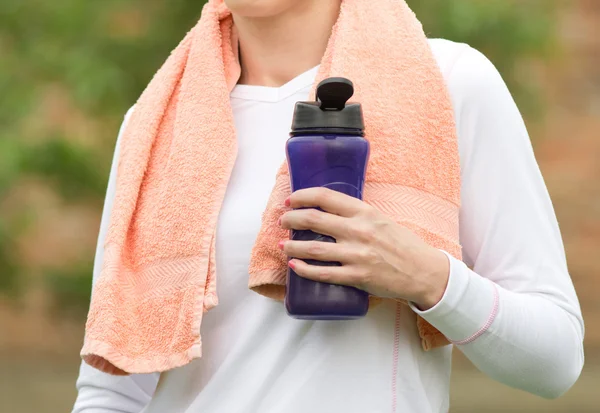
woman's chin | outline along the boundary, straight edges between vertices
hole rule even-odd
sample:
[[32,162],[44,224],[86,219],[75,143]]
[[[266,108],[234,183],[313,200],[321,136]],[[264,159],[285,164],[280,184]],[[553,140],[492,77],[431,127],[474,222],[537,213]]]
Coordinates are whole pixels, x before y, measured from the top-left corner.
[[226,5],[235,15],[251,18],[265,18],[275,16],[282,13],[291,8],[298,5],[298,1],[307,1],[305,0],[224,0]]

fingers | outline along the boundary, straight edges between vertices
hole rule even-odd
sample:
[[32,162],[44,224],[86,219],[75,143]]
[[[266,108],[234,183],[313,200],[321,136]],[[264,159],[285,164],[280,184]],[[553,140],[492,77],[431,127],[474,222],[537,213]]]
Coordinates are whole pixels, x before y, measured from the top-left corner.
[[292,259],[288,264],[293,271],[300,276],[311,280],[334,284],[359,287],[361,279],[352,266],[318,266],[310,265],[303,261],[298,259]]
[[305,230],[310,230],[317,233],[330,236],[337,239],[345,237],[348,232],[349,220],[345,218],[311,208],[307,209],[301,209],[289,211],[282,216],[280,224],[284,229]]
[[343,263],[350,262],[352,256],[355,255],[346,244],[342,244],[317,241],[282,241],[280,244],[280,248],[285,252],[287,256],[302,259],[310,259],[320,261],[338,262]]
[[332,214],[344,217],[351,217],[368,207],[367,205],[360,200],[337,191],[321,187],[309,188],[296,191],[291,195],[286,204],[294,209],[301,208],[320,208]]

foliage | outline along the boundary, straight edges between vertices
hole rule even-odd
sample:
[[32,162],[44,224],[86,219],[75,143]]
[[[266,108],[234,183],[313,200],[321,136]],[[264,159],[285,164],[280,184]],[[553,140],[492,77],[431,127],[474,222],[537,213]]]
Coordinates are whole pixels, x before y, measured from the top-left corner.
[[[13,296],[23,277],[23,259],[17,254],[19,233],[13,231],[11,221],[26,213],[6,206],[14,190],[22,186],[24,181],[33,177],[53,187],[66,204],[80,204],[100,210],[105,189],[111,152],[115,141],[115,133],[124,113],[134,102],[163,60],[199,17],[202,1],[182,0],[139,0],[91,2],[72,0],[49,2],[41,0],[2,0],[0,11],[0,54],[3,58],[0,68],[0,195],[0,290]],[[41,275],[49,280],[48,287],[61,297],[89,297],[90,264],[81,267],[78,263],[65,262],[63,271],[58,276],[55,269],[40,268]],[[75,118],[84,120],[84,127],[73,128]],[[66,280],[70,275],[73,280],[71,290]]]
[[[2,0],[0,11],[0,97],[0,266],[0,289],[12,294],[19,284],[24,264],[18,252],[19,233],[11,223],[30,208],[6,206],[14,191],[27,179],[34,177],[54,189],[65,205],[75,205],[100,210],[116,132],[125,112],[134,102],[161,63],[199,16],[203,0],[107,0],[100,2],[73,0],[50,1],[40,0]],[[522,105],[528,101],[530,91],[519,77],[518,62],[547,54],[551,46],[553,0],[409,0],[431,37],[442,37],[468,43],[485,52],[500,69]],[[61,302],[78,303],[75,308],[84,308],[89,295],[91,264],[87,262],[93,253],[92,248],[75,262],[64,262],[62,270],[39,268],[38,272]]]
[[558,1],[547,0],[407,0],[423,24],[428,37],[440,37],[468,44],[484,53],[498,68],[523,111],[530,116],[539,116],[542,103],[537,97],[537,85],[533,73],[523,73],[522,63],[528,63],[532,60],[551,57],[557,47],[555,35],[557,29],[555,26],[558,9]]
[[86,314],[89,306],[89,298],[92,285],[91,269],[94,264],[90,261],[74,263],[60,271],[53,270],[47,271],[45,279],[46,285],[53,293],[55,314],[63,317],[67,316],[73,319],[77,319]]

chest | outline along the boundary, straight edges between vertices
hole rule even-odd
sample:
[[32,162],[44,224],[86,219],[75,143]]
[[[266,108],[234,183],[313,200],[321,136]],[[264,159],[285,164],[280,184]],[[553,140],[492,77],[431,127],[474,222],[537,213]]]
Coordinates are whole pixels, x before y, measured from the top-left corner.
[[285,160],[285,148],[289,133],[295,102],[308,97],[308,90],[304,93],[299,93],[282,100],[273,102],[236,98],[231,100],[234,117],[238,147],[237,158],[229,180],[225,197],[220,211],[217,229],[217,254],[221,256],[218,260],[220,267],[239,264],[247,267],[250,253],[261,225],[262,215],[266,207],[269,196],[273,188],[277,171]]

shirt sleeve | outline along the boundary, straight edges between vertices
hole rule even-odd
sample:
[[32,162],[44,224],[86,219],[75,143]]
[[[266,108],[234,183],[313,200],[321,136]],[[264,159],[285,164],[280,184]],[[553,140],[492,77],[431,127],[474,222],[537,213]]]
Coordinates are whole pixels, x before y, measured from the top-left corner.
[[464,45],[447,79],[457,122],[461,168],[460,238],[464,263],[448,255],[451,270],[447,289],[441,301],[427,312],[412,308],[444,334],[483,372],[500,382],[546,398],[558,397],[570,388],[579,376],[584,363],[583,348],[584,327],[580,307],[567,267],[564,249],[557,221],[550,198],[535,158],[524,122],[502,78],[490,61],[474,49]]
[[[139,413],[149,403],[157,385],[159,377],[159,373],[149,374],[141,374],[126,376],[115,376],[104,373],[82,362],[76,385],[78,393],[72,413]],[[116,179],[121,136],[127,121],[133,109],[132,107],[126,115],[119,134],[112,164],[102,217],[93,271],[93,279],[94,285],[99,275],[103,258],[103,247],[108,227],[115,194]]]

